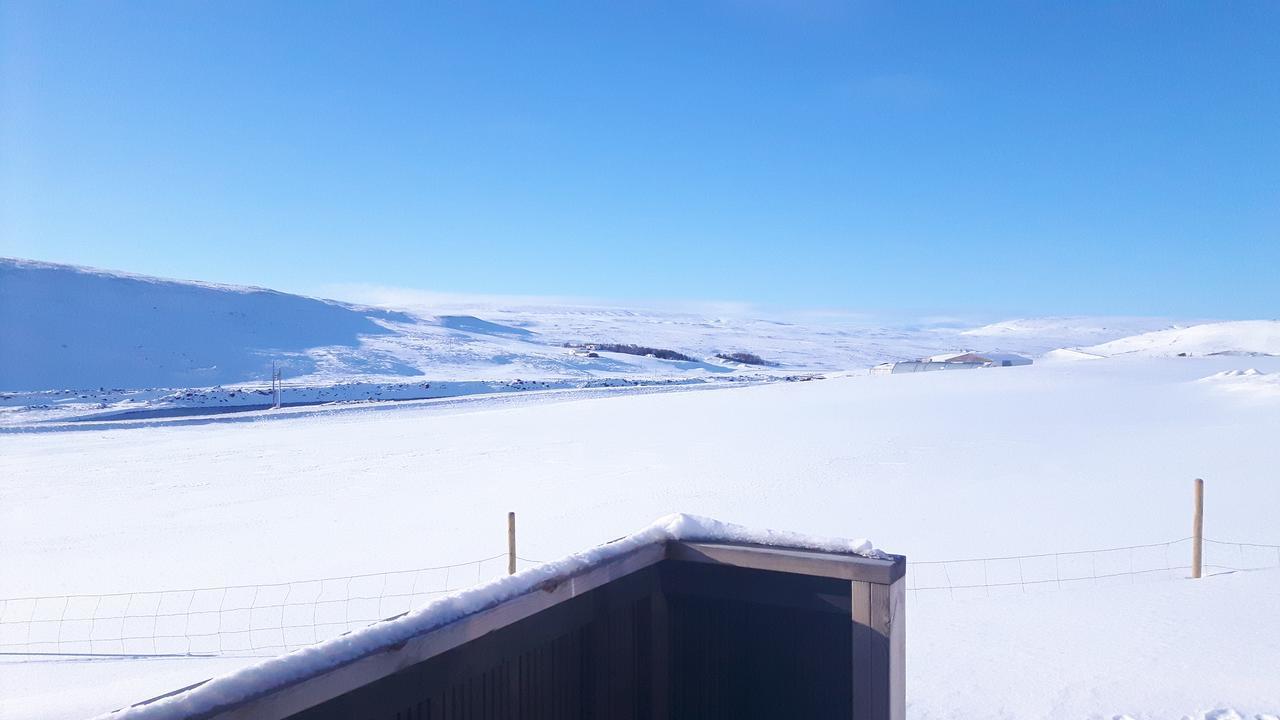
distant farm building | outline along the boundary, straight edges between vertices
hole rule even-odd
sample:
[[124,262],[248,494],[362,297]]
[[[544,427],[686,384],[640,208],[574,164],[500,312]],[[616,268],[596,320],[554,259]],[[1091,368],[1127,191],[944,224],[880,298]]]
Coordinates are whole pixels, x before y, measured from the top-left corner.
[[916,360],[882,363],[873,367],[870,372],[877,375],[980,368],[989,367],[1005,367],[1031,365],[1032,360],[1023,356],[1007,353],[981,353],[967,351],[963,352],[942,354]]
[[973,365],[979,367],[1006,367],[1032,364],[1032,359],[1021,356],[1007,353],[989,353],[964,352],[938,355],[928,358],[928,362],[935,363]]
[[673,516],[618,541],[445,597],[421,609],[126,709],[129,720],[214,718],[268,720],[411,720],[569,718],[852,718],[858,720],[902,720],[905,716],[905,558],[876,551],[869,544],[754,531],[701,518]]

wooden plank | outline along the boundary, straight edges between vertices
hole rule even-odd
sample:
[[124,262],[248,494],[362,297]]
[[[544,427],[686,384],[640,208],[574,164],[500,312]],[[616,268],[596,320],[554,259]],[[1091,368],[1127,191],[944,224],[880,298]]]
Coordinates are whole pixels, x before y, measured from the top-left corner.
[[905,579],[900,579],[889,585],[855,581],[851,583],[853,650],[854,717],[858,720],[905,720]]
[[1191,577],[1197,579],[1202,577],[1203,524],[1203,511],[1204,483],[1202,479],[1196,478],[1194,482],[1194,503],[1192,547]]
[[906,686],[906,577],[897,580],[890,586],[889,653],[889,697],[890,701],[889,714],[890,720],[905,720]]
[[869,582],[887,585],[905,575],[905,556],[892,556],[888,559],[867,558],[860,556],[771,547],[689,542],[671,542],[668,551],[670,557],[677,560],[725,564],[748,568]]
[[846,619],[850,612],[849,581],[836,578],[759,570],[731,565],[671,560],[658,566],[662,591],[669,596],[694,595],[706,598],[732,602],[746,600],[757,604],[782,606],[805,611],[838,615]]
[[876,720],[890,720],[890,712],[892,691],[890,673],[891,654],[889,636],[892,615],[890,599],[890,586],[874,584],[870,586],[870,622],[872,647],[869,674],[871,681],[871,703],[874,711],[870,717]]
[[[668,594],[672,629],[672,718],[849,718],[852,712],[852,682],[848,600],[844,614],[803,610],[792,605],[755,602],[756,596],[748,590],[731,597],[678,593]],[[772,573],[793,584],[814,578]],[[761,572],[724,566],[719,569],[757,575]],[[844,590],[847,597],[849,582],[844,581]]]
[[517,570],[516,527],[516,519],[515,512],[508,512],[508,574],[511,575],[515,574]]
[[650,650],[651,716],[653,720],[665,720],[670,717],[671,695],[670,683],[671,663],[671,630],[668,601],[661,587],[657,587],[650,597],[650,638],[651,646]]
[[874,697],[875,693],[872,683],[871,668],[875,660],[874,644],[872,639],[871,618],[871,583],[863,581],[851,581],[851,614],[852,654],[851,681],[853,697],[853,720],[874,720]]

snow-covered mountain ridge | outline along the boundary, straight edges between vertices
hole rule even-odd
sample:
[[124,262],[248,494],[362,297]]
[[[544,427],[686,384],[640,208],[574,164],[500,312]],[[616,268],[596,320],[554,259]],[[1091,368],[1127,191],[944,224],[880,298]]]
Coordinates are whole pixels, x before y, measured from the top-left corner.
[[[273,364],[280,366],[290,387],[317,388],[339,385],[399,387],[445,381],[497,383],[550,382],[561,388],[604,379],[665,382],[860,370],[876,363],[962,349],[997,350],[1035,355],[1063,346],[1080,346],[1107,355],[1159,347],[1230,351],[1280,352],[1275,323],[1263,321],[1169,329],[1173,321],[1160,318],[1027,318],[968,328],[953,325],[885,324],[857,316],[792,319],[765,318],[739,313],[580,305],[466,303],[377,307],[307,297],[263,289],[178,280],[0,257],[0,389],[16,393],[57,390],[130,392],[249,385],[266,386]],[[676,352],[692,360],[673,360],[581,347],[593,343],[633,344]],[[737,352],[753,353],[771,365],[751,366],[716,357]]]

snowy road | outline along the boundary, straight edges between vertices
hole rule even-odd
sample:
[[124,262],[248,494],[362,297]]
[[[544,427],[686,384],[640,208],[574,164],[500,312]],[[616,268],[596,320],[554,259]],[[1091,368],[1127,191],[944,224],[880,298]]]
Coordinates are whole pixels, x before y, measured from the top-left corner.
[[[407,410],[411,409],[432,412],[453,412],[643,394],[721,389],[773,382],[792,382],[793,378],[740,378],[722,382],[637,380],[614,386],[492,391],[461,389],[455,396],[397,399],[293,402],[276,409],[266,405],[203,406],[199,405],[167,407],[155,410],[114,411],[85,414],[67,419],[27,421],[22,413],[12,412],[7,424],[0,424],[0,434],[66,432],[130,429],[286,420],[308,417]],[[804,375],[806,382],[822,377]]]

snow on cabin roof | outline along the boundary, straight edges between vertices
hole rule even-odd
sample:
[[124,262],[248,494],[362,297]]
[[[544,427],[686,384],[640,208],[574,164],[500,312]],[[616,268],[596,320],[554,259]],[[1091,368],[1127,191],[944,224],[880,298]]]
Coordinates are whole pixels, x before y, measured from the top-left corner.
[[976,358],[980,354],[968,351],[963,352],[954,352],[934,355],[924,359],[929,362],[936,362],[940,363],[961,361],[965,358]]
[[984,352],[977,354],[994,362],[1008,361],[1012,361],[1016,362],[1021,361],[1031,361],[1025,356],[1012,353],[996,352],[990,353]]
[[364,657],[383,651],[473,614],[495,606],[536,589],[558,583],[591,568],[601,566],[641,548],[670,541],[722,543],[773,547],[884,559],[891,557],[864,539],[829,538],[782,531],[754,529],[695,515],[671,514],[628,536],[518,573],[446,595],[414,611],[278,657],[270,658],[171,694],[98,716],[104,720],[166,720],[210,713],[280,689],[300,680],[317,676]]
[[1026,361],[1030,359],[1017,354],[1001,352],[985,352],[968,351],[964,352],[957,352],[935,355],[926,359],[930,362],[986,362],[1017,361]]

